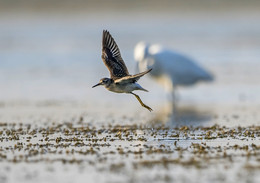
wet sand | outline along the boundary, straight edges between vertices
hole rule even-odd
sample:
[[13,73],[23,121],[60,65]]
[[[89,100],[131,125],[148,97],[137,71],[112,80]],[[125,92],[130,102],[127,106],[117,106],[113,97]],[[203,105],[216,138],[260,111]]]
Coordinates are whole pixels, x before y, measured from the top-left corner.
[[173,127],[158,124],[156,125],[149,125],[129,124],[122,125],[111,123],[105,124],[85,121],[82,116],[72,123],[68,122],[58,123],[43,123],[42,125],[21,123],[0,123],[1,143],[1,147],[0,151],[1,159],[1,182],[86,182],[139,182],[249,182],[258,182],[260,177],[258,173],[260,170],[259,162],[260,150],[260,126],[236,127],[231,128],[217,125],[206,127],[193,127],[189,126]]
[[[179,111],[178,118],[173,121],[171,116],[164,121],[158,115],[150,113],[150,117],[133,112],[127,112],[120,115],[109,111],[103,112],[101,117],[99,112],[85,105],[66,103],[46,104],[36,105],[20,104],[20,107],[6,106],[1,110],[1,121],[0,125],[1,143],[0,152],[1,164],[0,173],[2,182],[87,182],[134,182],[259,182],[260,165],[260,125],[238,125],[240,121],[244,121],[250,113],[241,111],[238,115],[223,111],[212,118],[201,118],[195,116],[210,115],[207,111],[204,115],[197,107],[197,111],[185,108]],[[115,110],[112,106],[111,110]]]

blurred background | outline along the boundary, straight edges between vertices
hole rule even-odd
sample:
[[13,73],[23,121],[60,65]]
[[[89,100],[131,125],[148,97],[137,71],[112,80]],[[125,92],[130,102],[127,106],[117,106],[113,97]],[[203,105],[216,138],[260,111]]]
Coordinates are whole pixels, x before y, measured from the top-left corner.
[[[103,88],[91,88],[100,78],[110,76],[101,59],[101,44],[102,30],[107,28],[115,39],[120,48],[122,56],[131,74],[135,73],[135,64],[133,54],[134,46],[141,40],[151,43],[158,43],[191,57],[215,76],[215,81],[211,83],[203,83],[190,87],[177,89],[178,104],[186,107],[188,115],[194,115],[199,118],[205,114],[210,115],[206,120],[216,122],[220,114],[233,116],[236,120],[235,124],[243,123],[254,124],[259,124],[260,94],[260,1],[254,0],[220,0],[152,1],[120,0],[106,1],[76,0],[72,1],[66,0],[28,0],[24,1],[14,0],[0,0],[0,120],[6,120],[10,119],[7,114],[15,114],[19,111],[12,108],[19,106],[20,111],[26,106],[55,106],[68,105],[72,108],[78,107],[87,113],[96,112],[118,111],[132,115],[129,111],[147,116],[151,115],[146,109],[142,108],[133,96],[109,92]],[[162,111],[167,111],[167,105],[168,97],[163,88],[148,77],[144,77],[139,81],[142,86],[150,91],[149,93],[138,92],[145,103],[154,109],[153,117],[158,120],[161,115],[155,116]],[[245,111],[245,118],[238,116]]]

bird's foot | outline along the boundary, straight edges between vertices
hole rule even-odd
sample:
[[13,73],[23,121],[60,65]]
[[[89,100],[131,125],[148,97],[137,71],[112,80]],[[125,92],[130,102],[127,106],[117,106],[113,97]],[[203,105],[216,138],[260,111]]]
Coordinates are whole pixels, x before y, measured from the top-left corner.
[[144,107],[150,111],[150,112],[153,111],[150,107],[144,104],[145,105],[141,105]]
[[143,103],[139,96],[133,93],[130,93],[134,95],[142,106],[150,111],[150,112],[153,111],[151,108]]

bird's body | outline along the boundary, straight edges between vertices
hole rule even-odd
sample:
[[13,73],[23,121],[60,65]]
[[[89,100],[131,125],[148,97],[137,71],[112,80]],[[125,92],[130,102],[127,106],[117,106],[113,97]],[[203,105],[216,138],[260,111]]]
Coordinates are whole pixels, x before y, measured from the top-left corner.
[[129,84],[127,83],[123,84],[117,83],[113,82],[115,83],[111,83],[109,86],[105,86],[106,89],[113,92],[118,93],[129,93],[134,91],[135,90],[139,90],[146,91],[146,92],[148,91],[143,88],[137,83],[129,83]]
[[148,69],[152,67],[153,69],[150,75],[161,84],[165,85],[165,88],[171,90],[173,93],[173,88],[177,86],[189,86],[194,84],[200,81],[209,81],[213,80],[213,76],[197,64],[194,61],[183,55],[168,49],[166,49],[161,46],[156,44],[154,45],[149,45],[141,42],[136,45],[134,53],[135,60],[138,62],[138,67],[140,71]]
[[104,63],[108,69],[110,73],[110,78],[103,78],[99,81],[100,82],[92,87],[95,87],[101,85],[102,85],[108,90],[112,92],[119,93],[128,93],[134,95],[143,107],[147,108],[150,112],[151,111],[153,110],[148,106],[144,104],[141,100],[139,96],[133,93],[134,90],[140,90],[148,92],[148,91],[140,86],[137,82],[140,78],[151,71],[152,69],[134,75],[130,75],[126,66],[121,56],[120,51],[116,43],[113,38],[108,31],[104,30],[103,32],[102,43],[102,59]]

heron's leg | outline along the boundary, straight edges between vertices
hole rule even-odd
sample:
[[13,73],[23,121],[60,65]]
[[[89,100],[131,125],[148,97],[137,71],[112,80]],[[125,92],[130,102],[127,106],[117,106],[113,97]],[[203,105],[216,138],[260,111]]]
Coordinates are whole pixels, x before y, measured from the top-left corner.
[[176,94],[174,89],[171,94],[172,96],[172,108],[173,112],[176,112]]
[[150,107],[144,104],[138,95],[131,92],[131,94],[132,94],[136,97],[140,104],[151,112],[152,110]]
[[177,119],[177,104],[176,89],[175,91],[176,88],[173,84],[172,94],[171,92],[172,98],[172,112],[173,120],[176,121]]

